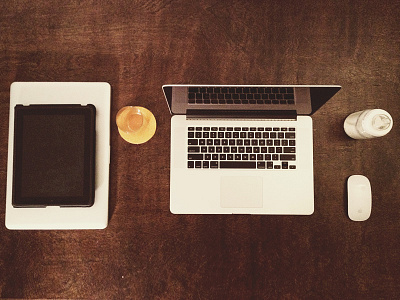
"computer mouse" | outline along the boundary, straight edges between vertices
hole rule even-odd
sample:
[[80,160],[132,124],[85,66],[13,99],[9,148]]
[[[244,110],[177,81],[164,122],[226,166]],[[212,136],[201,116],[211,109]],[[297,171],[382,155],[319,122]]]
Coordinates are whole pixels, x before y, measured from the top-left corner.
[[372,205],[372,197],[370,181],[369,182],[368,178],[362,175],[353,175],[348,178],[347,184],[348,198],[348,215],[351,220],[356,221],[365,221],[370,217]]

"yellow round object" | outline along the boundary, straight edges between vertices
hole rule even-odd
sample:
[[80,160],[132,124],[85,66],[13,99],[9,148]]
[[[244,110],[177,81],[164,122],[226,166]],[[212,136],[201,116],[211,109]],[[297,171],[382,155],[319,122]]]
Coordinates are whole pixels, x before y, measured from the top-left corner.
[[134,108],[139,110],[143,117],[143,123],[141,127],[137,130],[133,132],[122,131],[119,127],[118,129],[121,136],[124,140],[132,144],[141,144],[146,142],[152,138],[155,133],[156,129],[156,120],[152,112],[147,109],[143,107],[135,106]]

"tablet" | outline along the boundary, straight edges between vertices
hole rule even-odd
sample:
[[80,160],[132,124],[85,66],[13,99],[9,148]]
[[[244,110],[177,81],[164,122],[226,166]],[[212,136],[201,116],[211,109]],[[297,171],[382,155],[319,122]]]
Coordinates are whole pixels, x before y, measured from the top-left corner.
[[94,204],[95,178],[95,120],[96,110],[94,105],[67,105],[15,105],[13,179],[12,206],[17,207],[74,206],[90,207]]

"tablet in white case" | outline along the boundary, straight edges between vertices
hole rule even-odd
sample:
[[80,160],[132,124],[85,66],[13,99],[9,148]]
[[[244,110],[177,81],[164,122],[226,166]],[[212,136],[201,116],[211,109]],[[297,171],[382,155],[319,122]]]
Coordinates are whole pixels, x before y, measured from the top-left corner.
[[[11,85],[10,96],[10,111],[8,157],[7,178],[6,211],[5,222],[7,229],[102,229],[107,227],[108,217],[109,173],[110,151],[110,108],[111,88],[108,83],[100,82],[15,82]],[[63,207],[57,206],[35,207],[16,207],[12,206],[13,190],[14,128],[15,106],[20,105],[26,106],[43,105],[64,105],[79,104],[84,106],[93,105],[96,111],[95,129],[96,133],[95,168],[95,195],[93,205],[88,207]]]

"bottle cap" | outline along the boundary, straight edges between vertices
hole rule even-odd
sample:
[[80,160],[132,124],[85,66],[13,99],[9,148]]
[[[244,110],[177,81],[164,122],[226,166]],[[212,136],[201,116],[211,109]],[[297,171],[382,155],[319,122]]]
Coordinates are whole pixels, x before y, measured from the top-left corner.
[[393,121],[391,115],[387,111],[380,109],[372,109],[367,112],[363,118],[358,121],[357,128],[361,134],[367,138],[380,137],[385,135],[391,130],[393,125]]

